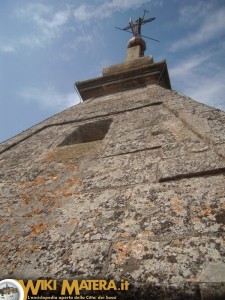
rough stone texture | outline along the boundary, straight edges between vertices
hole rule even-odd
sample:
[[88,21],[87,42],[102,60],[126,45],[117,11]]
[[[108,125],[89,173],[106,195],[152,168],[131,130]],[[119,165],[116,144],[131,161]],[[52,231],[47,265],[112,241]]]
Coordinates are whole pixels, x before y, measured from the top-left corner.
[[[225,239],[225,113],[196,102],[173,91],[165,89],[157,85],[151,85],[141,88],[112,94],[90,100],[66,110],[11,139],[1,145],[0,166],[0,188],[1,192],[0,225],[0,278],[33,278],[48,277],[56,279],[80,277],[125,278],[133,285],[133,299],[225,299]],[[103,140],[58,147],[79,125],[106,119],[113,119],[109,129]]]
[[116,74],[123,72],[126,70],[127,72],[131,70],[140,69],[140,67],[146,67],[146,65],[151,65],[153,62],[153,58],[151,55],[139,58],[138,59],[140,52],[140,46],[135,46],[137,47],[128,48],[127,51],[127,56],[129,56],[129,59],[126,59],[126,62],[119,64],[114,65],[104,68],[102,71],[103,76],[109,75]]

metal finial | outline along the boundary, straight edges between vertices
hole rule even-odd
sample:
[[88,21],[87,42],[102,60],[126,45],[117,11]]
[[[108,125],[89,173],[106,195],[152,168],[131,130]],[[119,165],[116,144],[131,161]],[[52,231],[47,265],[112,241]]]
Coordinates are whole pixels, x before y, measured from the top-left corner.
[[133,36],[136,37],[142,37],[159,42],[160,42],[159,40],[145,36],[141,34],[141,29],[142,25],[146,24],[147,23],[151,22],[156,19],[154,18],[144,19],[146,12],[149,12],[146,10],[144,10],[144,14],[142,18],[140,17],[134,22],[133,22],[131,17],[129,23],[129,24],[130,25],[123,28],[115,27],[116,29],[123,30],[123,31],[133,33]]

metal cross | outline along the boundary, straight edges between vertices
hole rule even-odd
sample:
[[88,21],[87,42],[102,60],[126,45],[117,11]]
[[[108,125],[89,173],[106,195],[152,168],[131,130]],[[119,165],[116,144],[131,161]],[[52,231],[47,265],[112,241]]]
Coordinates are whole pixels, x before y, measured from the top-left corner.
[[[133,34],[135,37],[140,36],[153,40],[158,42],[160,41],[146,36],[143,36],[141,33],[141,29],[142,25],[152,21],[156,19],[154,18],[144,19],[145,15],[147,11],[148,10],[144,10],[144,14],[142,18],[140,16],[133,24],[132,18],[130,18],[129,24],[130,25],[123,28],[116,27],[116,28],[124,31],[133,33]],[[131,31],[128,30],[131,29]]]

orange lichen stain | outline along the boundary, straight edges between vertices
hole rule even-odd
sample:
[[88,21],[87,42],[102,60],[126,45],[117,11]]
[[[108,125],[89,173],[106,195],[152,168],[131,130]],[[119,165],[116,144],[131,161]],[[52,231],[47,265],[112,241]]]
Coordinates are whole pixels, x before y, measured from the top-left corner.
[[47,156],[43,159],[43,162],[45,162],[49,161],[54,160],[54,153],[55,152],[52,151],[48,152]]
[[190,282],[196,283],[196,276],[192,275],[190,275],[190,277],[188,279],[189,283]]
[[9,273],[13,273],[13,271],[17,268],[17,264],[14,262],[12,262],[9,269]]
[[74,186],[74,184],[76,184],[81,185],[82,183],[80,179],[75,177],[71,177],[73,178],[68,178],[65,182],[66,186],[64,187],[70,188]]
[[78,184],[81,185],[82,185],[82,181],[78,178],[73,178],[73,182]]
[[31,198],[28,192],[26,192],[22,194],[22,200],[26,206],[27,205],[30,203],[31,199]]
[[72,193],[68,193],[64,192],[63,195],[63,197],[68,198],[72,196],[74,194]]
[[197,217],[195,217],[191,219],[193,220],[191,221],[195,222],[199,222],[201,220]]
[[49,209],[48,207],[48,212],[51,213],[51,212],[55,212],[56,209],[61,207],[63,205],[61,203],[57,202],[55,204],[54,202],[54,206],[53,204]]
[[9,236],[7,236],[6,234],[4,235],[0,238],[1,242],[8,242],[9,238]]
[[206,216],[210,215],[212,211],[210,206],[208,206],[208,207],[201,211],[201,214]]
[[50,175],[49,177],[53,179],[57,178],[58,175],[56,171],[53,171]]
[[[152,247],[153,246],[154,246],[154,241],[152,245],[150,245],[152,243],[148,241],[137,241],[139,240],[135,241],[119,242],[115,245],[114,250],[115,252],[116,250],[117,256],[114,260],[115,263],[123,263],[131,256],[138,259],[141,259],[146,252],[145,247],[149,248],[148,249],[148,253],[149,253],[153,254],[155,250]],[[148,247],[151,246],[152,249],[152,250]]]
[[[53,161],[53,164],[48,161],[45,162],[45,169],[42,174],[38,176],[32,181],[22,182],[18,184],[21,190],[21,194],[22,202],[26,205],[30,205],[29,214],[26,209],[23,217],[31,218],[38,215],[41,215],[44,209],[45,212],[51,213],[62,206],[64,201],[65,201],[72,197],[78,197],[81,189],[82,183],[80,179],[76,175],[77,168],[75,164],[71,163],[67,160],[62,164],[54,160],[55,158],[54,153],[49,153],[47,158]],[[48,227],[48,225],[43,223],[44,222],[39,222],[38,224],[30,226],[31,230],[31,235],[25,238],[26,241],[33,243],[35,239],[34,235],[38,235],[45,231]]]
[[116,234],[116,237],[114,238],[119,239],[123,239],[129,237],[130,234],[127,232],[122,232],[124,233],[120,233]]
[[177,239],[176,239],[172,241],[171,244],[172,246],[177,247],[177,246],[180,247],[185,244],[185,241]]
[[43,211],[40,209],[36,209],[30,213],[23,215],[23,217],[33,217],[34,215],[38,215]]
[[224,191],[219,191],[218,194],[219,196],[223,197],[225,195]]
[[35,251],[39,249],[39,246],[37,245],[32,244],[32,245],[29,250],[30,254],[34,253]]
[[117,243],[114,249],[115,251],[116,249],[117,255],[117,259],[113,261],[119,263],[123,263],[124,261],[128,259],[131,253],[131,248],[132,250],[131,243],[133,243],[129,241],[127,242],[121,242]]
[[36,185],[37,184],[44,184],[46,182],[46,178],[43,176],[37,176],[34,181]]
[[34,239],[34,237],[33,236],[29,236],[24,239],[28,241],[33,241]]
[[194,206],[192,207],[191,208],[192,213],[193,212],[196,212],[200,209],[198,207]]
[[73,225],[77,225],[78,223],[78,221],[76,220],[71,220],[68,222],[69,223],[67,224],[72,226]]
[[151,237],[156,235],[151,231],[150,230],[146,230],[141,232],[137,235],[139,239],[140,238],[146,238]]
[[183,218],[179,217],[174,217],[172,220],[174,224],[178,224],[182,222]]
[[10,250],[8,249],[0,248],[0,252],[2,255],[2,257],[7,257],[9,254]]
[[43,176],[37,176],[34,180],[26,182],[21,182],[19,183],[23,188],[27,188],[32,187],[38,185],[42,185],[46,182],[46,178]]
[[61,200],[63,198],[68,198],[74,195],[73,194],[77,195],[76,194],[76,191],[71,191],[71,188],[76,188],[76,184],[75,186],[74,183],[80,185],[81,185],[81,183],[80,179],[73,177],[65,180],[63,184],[61,184],[63,187],[54,191],[51,192],[52,196],[48,196],[50,197],[54,197],[52,198]]
[[21,237],[21,234],[17,233],[14,235],[15,239],[17,239]]
[[44,202],[49,202],[57,200],[57,198],[54,194],[54,192],[52,192],[52,195],[48,196],[50,195],[43,195],[41,201]]
[[174,198],[170,198],[171,207],[175,212],[183,214],[185,211],[184,207],[182,206],[182,202],[179,198],[173,197]]
[[72,172],[76,172],[77,170],[77,166],[75,165],[69,165],[68,167],[68,171]]
[[193,207],[191,208],[191,212],[198,214],[200,216],[208,216],[212,214],[212,210],[210,206],[211,205],[206,205],[202,207]]
[[42,222],[38,222],[40,223],[34,225],[30,225],[31,229],[31,232],[34,234],[39,234],[46,230],[48,227],[48,225]]

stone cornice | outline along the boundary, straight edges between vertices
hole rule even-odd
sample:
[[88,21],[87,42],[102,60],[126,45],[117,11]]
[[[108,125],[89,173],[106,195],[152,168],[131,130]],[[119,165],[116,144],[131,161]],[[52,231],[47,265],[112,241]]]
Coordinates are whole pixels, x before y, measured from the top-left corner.
[[144,57],[131,62],[126,62],[122,64],[115,65],[105,69],[103,69],[103,77],[93,78],[88,80],[76,82],[75,85],[81,96],[84,101],[90,98],[97,97],[118,92],[152,84],[157,84],[168,89],[171,89],[170,80],[167,67],[167,64],[165,60],[157,63],[152,63],[151,57]]

